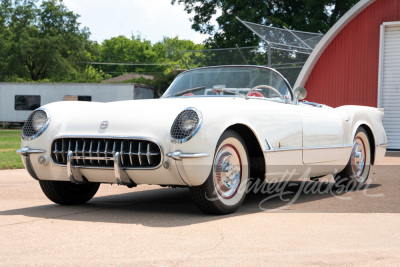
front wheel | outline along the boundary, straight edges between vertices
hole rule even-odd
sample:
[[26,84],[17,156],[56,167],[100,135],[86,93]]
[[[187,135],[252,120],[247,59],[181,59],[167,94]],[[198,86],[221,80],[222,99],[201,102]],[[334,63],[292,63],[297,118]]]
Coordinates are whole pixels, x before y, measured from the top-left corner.
[[48,198],[55,203],[63,205],[74,205],[86,203],[88,201],[95,195],[101,183],[72,184],[74,183],[63,181],[39,181],[41,189]]
[[346,167],[339,173],[334,176],[337,185],[347,185],[353,182],[356,187],[360,187],[364,185],[368,178],[370,170],[371,162],[371,149],[370,144],[367,133],[364,128],[360,127],[357,131],[354,138],[353,145],[349,161]]
[[214,157],[213,166],[210,174],[205,183],[199,186],[190,187],[190,192],[195,202],[199,209],[206,213],[219,215],[232,213],[238,209],[245,199],[247,184],[249,178],[248,153],[243,140],[239,134],[232,130],[228,130],[222,134],[218,142]]

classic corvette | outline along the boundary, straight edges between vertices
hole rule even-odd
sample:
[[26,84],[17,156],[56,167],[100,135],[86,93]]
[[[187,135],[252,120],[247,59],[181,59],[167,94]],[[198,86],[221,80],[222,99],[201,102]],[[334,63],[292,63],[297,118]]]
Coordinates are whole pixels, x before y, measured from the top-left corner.
[[236,211],[244,200],[251,178],[264,180],[273,177],[286,177],[291,180],[306,176],[314,178],[334,173],[336,183],[363,185],[367,179],[372,165],[384,157],[387,145],[386,135],[382,124],[383,110],[365,106],[344,106],[333,108],[321,104],[304,101],[307,92],[303,87],[293,90],[285,78],[275,70],[267,67],[247,66],[219,66],[193,69],[180,73],[160,99],[123,101],[106,103],[84,102],[56,102],[38,108],[30,115],[23,128],[21,149],[17,151],[21,155],[25,166],[30,175],[38,181],[45,195],[55,203],[67,205],[85,203],[95,195],[101,183],[124,185],[130,187],[140,184],[153,184],[176,187],[188,187],[195,203],[204,212],[214,214],[226,214]]

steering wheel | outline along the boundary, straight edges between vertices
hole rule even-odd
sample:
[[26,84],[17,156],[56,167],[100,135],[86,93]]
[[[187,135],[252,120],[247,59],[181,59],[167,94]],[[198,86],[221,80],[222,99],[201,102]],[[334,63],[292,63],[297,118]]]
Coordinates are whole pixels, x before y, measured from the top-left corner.
[[267,85],[259,85],[254,87],[245,95],[248,96],[254,91],[257,89],[267,89],[271,90],[277,94],[282,100],[285,100],[281,93],[278,90],[271,86]]

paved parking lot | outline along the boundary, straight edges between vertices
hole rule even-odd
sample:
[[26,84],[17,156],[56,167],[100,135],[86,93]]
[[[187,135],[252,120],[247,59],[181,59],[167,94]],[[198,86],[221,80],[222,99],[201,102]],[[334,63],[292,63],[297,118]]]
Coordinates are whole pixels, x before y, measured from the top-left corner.
[[25,170],[12,170],[0,171],[0,265],[130,265],[134,264],[147,265],[252,265],[256,264],[285,265],[337,265],[348,264],[361,266],[370,265],[397,265],[400,259],[400,153],[388,153],[384,161],[372,168],[369,186],[365,189],[345,193],[334,191],[331,177],[324,177],[319,182],[303,181],[287,184],[279,183],[272,185],[273,190],[267,193],[252,193],[248,195],[244,204],[235,214],[224,216],[211,216],[200,213],[192,202],[187,189],[172,189],[155,186],[140,186],[132,189],[114,185],[102,185],[96,197],[86,205],[76,206],[61,206],[51,203],[42,193],[37,182],[30,178]]

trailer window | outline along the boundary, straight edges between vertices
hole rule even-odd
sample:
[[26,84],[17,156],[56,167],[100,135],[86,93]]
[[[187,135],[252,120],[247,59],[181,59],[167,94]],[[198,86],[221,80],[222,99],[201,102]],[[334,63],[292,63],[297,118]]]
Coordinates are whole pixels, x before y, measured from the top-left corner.
[[15,110],[35,110],[35,109],[40,107],[41,105],[41,99],[40,95],[15,95]]
[[92,101],[92,97],[90,96],[78,96],[78,101]]
[[69,95],[65,95],[64,97],[64,101],[92,101],[92,96],[85,96]]

